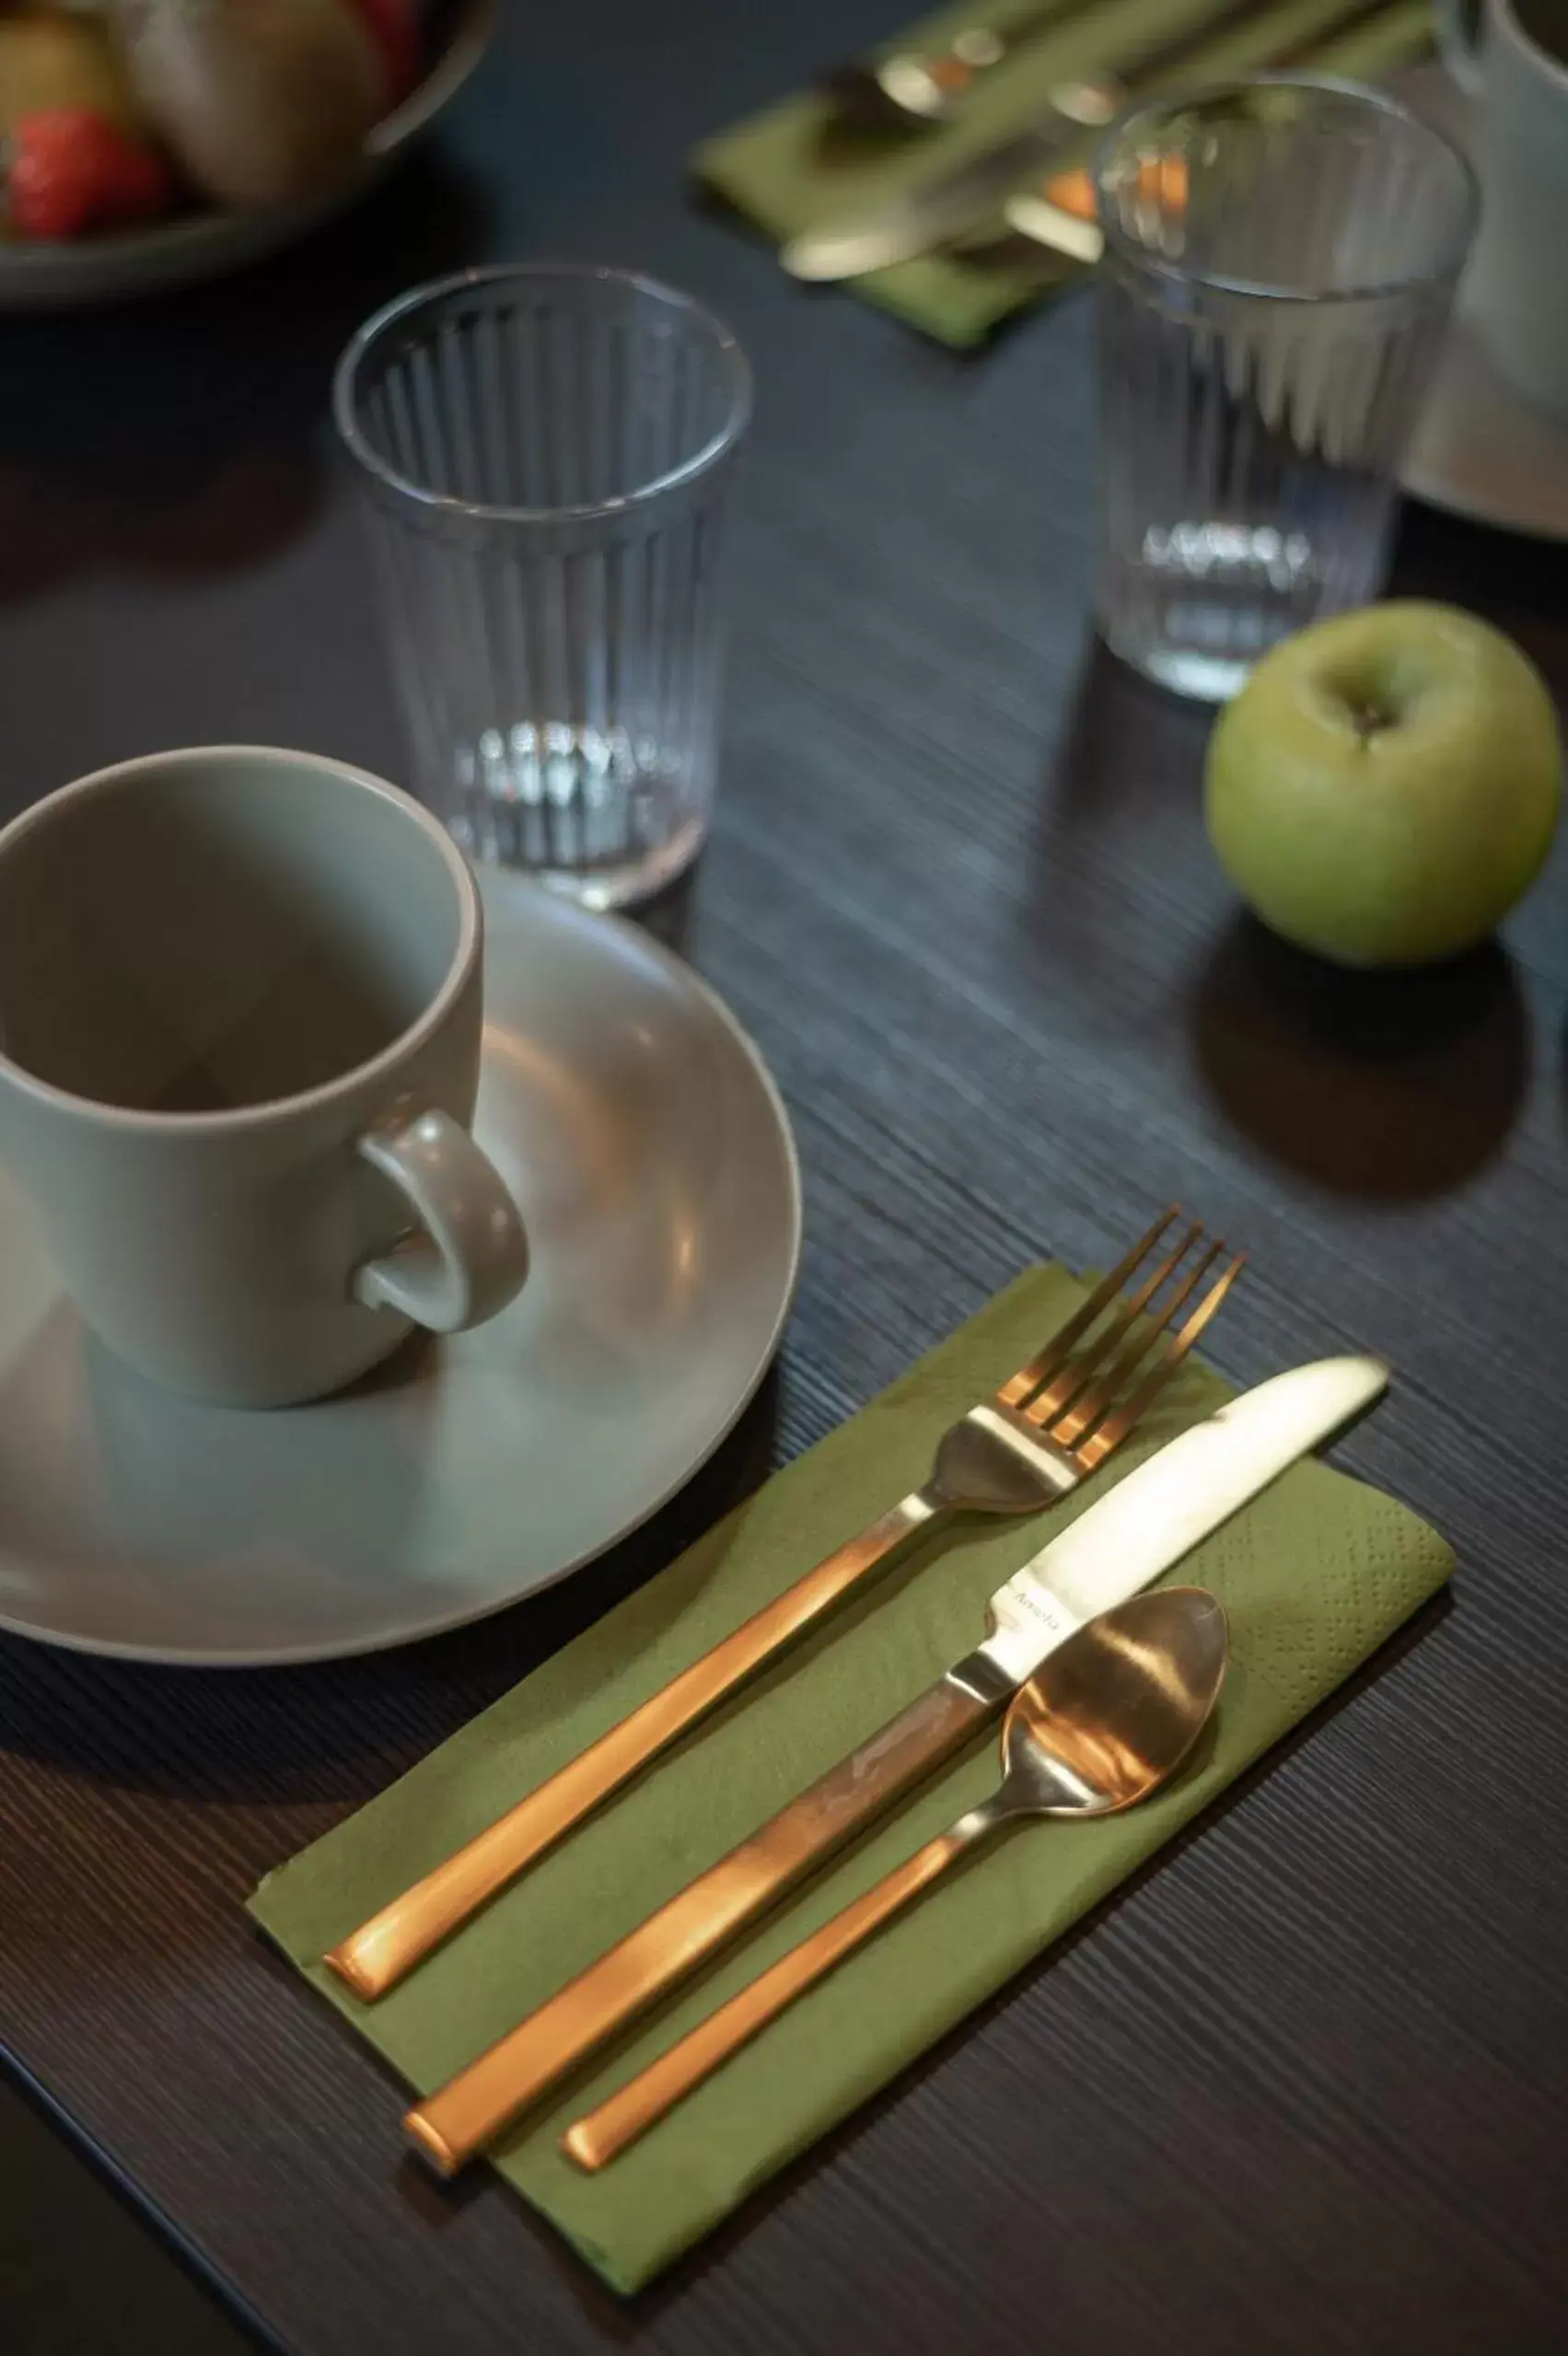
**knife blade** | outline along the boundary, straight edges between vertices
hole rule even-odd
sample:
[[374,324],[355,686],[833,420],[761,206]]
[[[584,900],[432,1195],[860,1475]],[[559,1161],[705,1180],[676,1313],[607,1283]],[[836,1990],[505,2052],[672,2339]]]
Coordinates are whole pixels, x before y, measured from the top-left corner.
[[[1179,78],[1230,29],[1251,25],[1259,34],[1257,64],[1272,59],[1280,44],[1257,0],[1232,0],[1223,10],[1128,59],[1131,79],[1112,75],[1064,80],[1048,94],[1043,120],[958,165],[946,175],[802,233],[785,243],[779,255],[784,267],[798,278],[819,283],[842,280],[917,258],[971,230],[1027,183],[1051,176],[1073,150],[1081,151],[1086,131],[1103,129],[1135,94],[1148,93],[1159,81]],[[1311,27],[1316,41],[1346,12],[1358,16],[1388,4],[1380,0],[1329,0],[1324,21]]]
[[1048,172],[1068,144],[1065,131],[1028,130],[985,151],[938,180],[788,240],[779,252],[783,267],[798,279],[819,283],[840,281],[911,260],[959,235],[1023,183]]
[[1372,1357],[1351,1356],[1317,1361],[1264,1381],[1167,1445],[1045,1546],[991,1598],[987,1615],[992,1632],[980,1650],[1014,1691],[1068,1633],[1136,1593],[1188,1552],[1301,1455],[1381,1395],[1390,1376],[1386,1364]]
[[1372,1357],[1342,1357],[1295,1369],[1255,1387],[1151,1457],[1042,1549],[991,1597],[985,1642],[907,1708],[404,2118],[408,2138],[441,2175],[451,2175],[623,2025],[685,1979],[798,1879],[989,1723],[1048,1654],[1094,1616],[1146,1586],[1283,1471],[1381,1394],[1389,1370]]

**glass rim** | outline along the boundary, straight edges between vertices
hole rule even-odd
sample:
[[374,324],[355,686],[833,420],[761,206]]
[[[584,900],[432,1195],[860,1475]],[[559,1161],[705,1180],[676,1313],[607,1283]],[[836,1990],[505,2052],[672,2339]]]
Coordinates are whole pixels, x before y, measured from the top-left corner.
[[[1097,147],[1090,166],[1104,244],[1144,273],[1170,284],[1185,284],[1264,302],[1319,305],[1371,303],[1452,283],[1463,268],[1481,215],[1481,189],[1473,165],[1456,142],[1391,95],[1342,76],[1260,73],[1176,89],[1130,110],[1106,131]],[[1199,268],[1157,254],[1123,233],[1105,200],[1110,160],[1133,126],[1201,108],[1254,89],[1296,89],[1352,99],[1367,111],[1405,125],[1447,158],[1454,168],[1463,200],[1460,221],[1447,250],[1430,265],[1396,276],[1348,286],[1293,287]]]
[[[377,483],[429,512],[503,523],[553,526],[608,519],[628,514],[703,477],[737,446],[750,418],[754,380],[744,351],[731,330],[700,300],[652,275],[607,264],[552,261],[475,265],[422,284],[388,301],[361,324],[341,354],[333,373],[331,403],[334,426],[347,452]],[[707,333],[722,357],[729,380],[730,406],[720,426],[696,451],[637,487],[606,499],[546,507],[510,506],[473,501],[436,490],[401,472],[372,447],[357,416],[359,374],[368,354],[397,322],[465,288],[550,280],[606,283],[654,297],[685,315]]]

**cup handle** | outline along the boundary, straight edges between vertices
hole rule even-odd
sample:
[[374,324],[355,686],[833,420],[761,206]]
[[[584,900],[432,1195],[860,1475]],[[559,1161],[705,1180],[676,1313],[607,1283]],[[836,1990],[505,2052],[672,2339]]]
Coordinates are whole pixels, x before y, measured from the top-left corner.
[[1479,98],[1482,91],[1481,41],[1485,0],[1435,0],[1435,22],[1439,46],[1446,67],[1463,91],[1472,98]]
[[390,1307],[420,1325],[442,1333],[460,1331],[493,1317],[517,1294],[528,1271],[528,1247],[517,1205],[492,1164],[464,1129],[441,1109],[403,1106],[359,1139],[356,1151],[406,1196],[421,1228],[390,1253],[363,1265],[354,1275],[354,1294],[367,1306]]

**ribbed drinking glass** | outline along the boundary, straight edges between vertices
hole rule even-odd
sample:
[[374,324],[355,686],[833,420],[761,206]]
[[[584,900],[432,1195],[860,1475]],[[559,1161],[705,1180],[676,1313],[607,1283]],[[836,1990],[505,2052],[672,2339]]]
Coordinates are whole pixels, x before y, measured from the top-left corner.
[[370,319],[346,350],[335,378],[335,420],[365,491],[399,690],[412,740],[419,792],[474,857],[518,867],[598,908],[646,897],[679,874],[700,847],[711,814],[722,645],[723,539],[736,461],[750,410],[749,370],[730,332],[691,299],[660,284],[607,268],[540,266],[476,270],[412,292]]
[[1444,139],[1390,99],[1348,84],[1263,76],[1144,107],[1108,133],[1095,168],[1105,248],[1102,296],[1100,629],[1111,647],[1140,670],[1183,692],[1217,699],[1235,693],[1266,647],[1321,615],[1370,600],[1385,576],[1396,474],[1476,223],[1478,200],[1469,168]]

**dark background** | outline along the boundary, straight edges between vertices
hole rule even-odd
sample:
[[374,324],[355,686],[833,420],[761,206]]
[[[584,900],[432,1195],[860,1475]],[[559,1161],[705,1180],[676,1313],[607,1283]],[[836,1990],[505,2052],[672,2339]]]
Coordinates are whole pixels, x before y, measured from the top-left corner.
[[[1568,859],[1561,854],[1497,949],[1411,980],[1340,979],[1272,944],[1237,911],[1204,848],[1196,794],[1206,720],[1118,672],[1088,633],[1094,417],[1088,306],[1074,296],[959,362],[842,295],[808,296],[684,195],[680,160],[692,141],[898,21],[873,0],[580,0],[568,11],[510,10],[494,56],[435,148],[340,228],[224,288],[91,319],[0,325],[0,794],[11,807],[95,765],[162,745],[229,737],[311,746],[398,775],[401,758],[359,549],[322,431],[331,360],[361,315],[412,280],[480,256],[590,256],[652,268],[726,315],[755,363],[760,401],[738,543],[721,817],[685,915],[686,948],[756,1035],[789,1097],[807,1171],[809,1230],[800,1300],[777,1378],[695,1490],[621,1553],[482,1631],[345,1668],[213,1677],[111,1667],[0,1641],[0,2041],[25,2077],[241,2310],[308,2356],[507,2350],[1096,2350],[1529,2355],[1562,2345],[1568,2060],[1563,1409]],[[1441,1525],[1461,1555],[1457,1593],[1191,1845],[633,2304],[618,2303],[493,2182],[441,2195],[397,2155],[395,2089],[246,1932],[238,1906],[261,1872],[342,1816],[650,1570],[748,1483],[842,1419],[1036,1254],[1097,1259],[1177,1195],[1254,1255],[1211,1354],[1237,1381],[1352,1344],[1394,1359],[1397,1390],[1340,1453]],[[229,2326],[21,2096],[0,2093],[0,2343],[7,2349],[223,2350]],[[1410,510],[1396,584],[1493,615],[1568,690],[1568,568],[1562,552]]]

